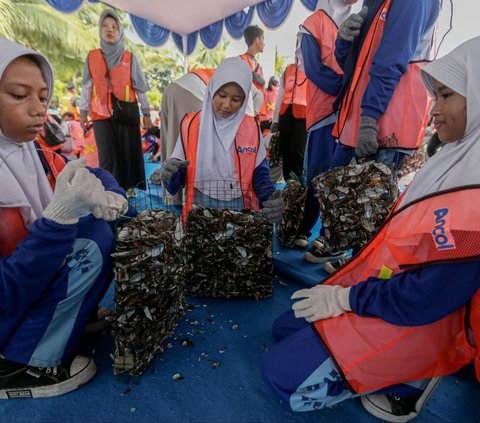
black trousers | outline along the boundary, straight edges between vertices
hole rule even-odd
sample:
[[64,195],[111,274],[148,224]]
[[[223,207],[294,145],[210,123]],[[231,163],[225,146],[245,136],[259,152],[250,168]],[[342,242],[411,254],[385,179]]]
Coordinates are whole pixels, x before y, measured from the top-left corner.
[[141,143],[141,136],[139,126],[128,125],[112,121],[111,119],[94,121],[93,127],[99,156],[99,166],[104,169],[112,173],[122,187],[127,190],[127,189],[136,187],[142,189],[146,188],[145,168]]
[[287,109],[284,114],[279,117],[280,147],[282,152],[283,168],[283,175],[285,180],[291,179],[290,174],[292,172],[300,177],[302,176],[303,168],[304,155],[306,143],[306,119],[298,119],[293,116],[292,105],[290,105]]

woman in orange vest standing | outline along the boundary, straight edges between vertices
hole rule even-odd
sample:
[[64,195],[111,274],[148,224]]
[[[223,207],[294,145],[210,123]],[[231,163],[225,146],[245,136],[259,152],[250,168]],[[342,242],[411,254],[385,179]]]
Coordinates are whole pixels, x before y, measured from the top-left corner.
[[280,191],[276,191],[270,179],[266,151],[257,120],[253,117],[245,115],[252,79],[249,67],[238,57],[225,59],[218,67],[208,84],[201,112],[187,114],[182,121],[180,135],[171,158],[163,162],[161,170],[161,178],[166,189],[173,195],[185,184],[187,188],[183,213],[185,220],[188,212],[194,204],[202,204],[208,207],[238,209],[248,208],[255,211],[262,210],[266,218],[276,223],[280,221],[283,210],[283,203]]
[[291,178],[290,173],[292,172],[299,177],[302,176],[305,146],[306,140],[306,95],[307,79],[305,73],[295,64],[289,64],[286,68],[282,76],[274,114],[272,121],[271,129],[272,133],[279,132],[283,166],[283,176],[286,181]]
[[446,144],[418,173],[376,235],[348,264],[317,286],[295,292],[291,297],[299,301],[273,324],[274,339],[283,341],[268,351],[264,358],[262,368],[268,384],[297,411],[313,410],[333,405],[345,399],[361,395],[364,408],[373,415],[389,422],[404,422],[416,417],[444,374],[451,374],[473,361],[480,383],[480,233],[478,223],[480,216],[480,171],[478,165],[480,154],[480,87],[476,77],[480,71],[480,36],[461,45],[448,55],[426,66],[422,72],[423,81],[435,100],[435,105],[431,111],[440,139]]
[[[311,234],[311,230],[319,218],[319,207],[311,181],[314,177],[336,166],[347,164],[342,162],[334,163],[334,156],[337,144],[331,133],[336,119],[336,114],[333,106],[335,99],[341,88],[343,79],[343,73],[335,58],[335,41],[337,37],[338,28],[350,15],[352,5],[358,0],[318,0],[316,12],[308,17],[300,28],[298,39],[299,46],[297,59],[299,68],[304,70],[307,77],[306,98],[307,107],[306,116],[306,128],[308,132],[304,157],[303,176],[308,187],[307,198],[304,213],[299,227],[295,245],[301,248],[308,248],[308,239]],[[324,261],[331,258],[322,251],[323,245],[321,241],[323,233],[323,228],[319,238],[312,241],[312,250],[306,253],[304,257],[308,261],[316,263]]]
[[139,119],[137,123],[126,123],[113,120],[112,115],[112,94],[121,101],[135,102],[139,101],[142,109],[144,128],[148,129],[152,126],[148,99],[146,94],[149,88],[146,78],[135,56],[129,51],[124,49],[124,37],[122,27],[118,17],[112,10],[105,10],[101,15],[99,23],[100,28],[101,48],[89,52],[85,65],[82,84],[82,90],[80,104],[81,125],[86,130],[87,117],[90,111],[92,120],[99,157],[100,167],[111,172],[125,190],[134,187],[145,189],[145,173]]
[[91,358],[74,354],[90,316],[97,313],[97,305],[112,279],[112,260],[110,256],[114,248],[114,236],[111,224],[127,205],[124,191],[106,170],[86,168],[86,159],[73,160],[67,164],[64,157],[39,147],[35,140],[43,127],[54,86],[52,66],[43,55],[11,41],[0,38],[0,191],[0,399],[49,397],[64,394],[82,386],[94,376],[97,367]]

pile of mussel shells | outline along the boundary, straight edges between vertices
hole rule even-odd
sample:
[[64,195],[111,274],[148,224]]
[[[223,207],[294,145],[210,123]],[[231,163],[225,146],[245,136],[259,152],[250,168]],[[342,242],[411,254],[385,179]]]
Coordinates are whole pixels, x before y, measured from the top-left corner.
[[367,243],[387,216],[394,202],[398,196],[398,189],[395,178],[393,178],[391,169],[383,162],[369,161],[359,164],[354,159],[348,166],[335,168],[316,177],[312,181],[320,207],[320,214],[325,232],[325,237],[333,250],[338,251],[361,247]]
[[399,170],[397,175],[399,179],[400,178],[406,175],[411,173],[415,173],[422,168],[426,161],[427,156],[426,151],[426,147],[422,145],[412,156],[405,156],[403,160],[402,165]]
[[270,141],[268,150],[269,152],[269,161],[270,167],[275,167],[282,166],[282,153],[280,143],[280,137],[279,132],[275,132],[277,133],[272,134]]
[[260,299],[271,296],[272,292],[273,269],[272,262],[272,246],[273,226],[259,214],[246,210],[241,211],[223,210],[198,206],[190,211],[187,221],[185,235],[182,241],[182,272],[186,289],[188,294],[195,297],[209,297],[228,298],[239,297]]
[[307,187],[298,180],[288,180],[282,195],[285,207],[284,210],[281,223],[277,226],[277,237],[283,247],[293,247],[297,234],[298,228],[302,218],[305,207],[305,203],[307,195]]
[[115,252],[111,255],[114,261],[115,289],[115,311],[109,320],[112,320],[112,334],[115,339],[114,366],[114,374],[126,372],[131,375],[141,375],[151,361],[163,350],[162,342],[172,334],[179,318],[183,316],[185,310],[184,289],[181,278],[178,273],[179,267],[178,257],[181,226],[178,218],[174,213],[161,210],[146,210],[139,212],[138,217],[127,220],[117,228],[116,245]]

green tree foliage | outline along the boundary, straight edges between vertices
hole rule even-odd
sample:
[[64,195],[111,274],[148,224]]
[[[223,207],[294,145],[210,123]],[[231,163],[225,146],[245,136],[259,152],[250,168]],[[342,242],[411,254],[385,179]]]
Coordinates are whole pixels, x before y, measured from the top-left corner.
[[[14,40],[28,47],[38,50],[47,56],[53,65],[56,77],[55,86],[55,95],[59,98],[66,94],[67,82],[73,82],[80,88],[85,61],[89,51],[99,47],[99,34],[98,23],[100,15],[106,6],[100,3],[96,4],[85,2],[83,7],[75,14],[64,14],[55,10],[43,0],[0,0],[0,36]],[[147,76],[151,89],[148,95],[152,105],[160,105],[163,91],[167,85],[182,75],[183,69],[183,55],[175,48],[154,48],[141,44],[135,44],[126,35],[125,46],[135,54]],[[193,54],[188,57],[189,69],[198,68],[214,68],[226,57],[227,41],[223,41],[215,50],[209,50],[199,42]],[[123,11],[115,10],[121,19],[125,34],[133,30],[129,19]]]
[[288,56],[280,56],[278,53],[278,49],[276,45],[275,50],[275,62],[274,69],[275,75],[276,75],[280,77],[283,73],[286,67],[286,62],[288,58]]

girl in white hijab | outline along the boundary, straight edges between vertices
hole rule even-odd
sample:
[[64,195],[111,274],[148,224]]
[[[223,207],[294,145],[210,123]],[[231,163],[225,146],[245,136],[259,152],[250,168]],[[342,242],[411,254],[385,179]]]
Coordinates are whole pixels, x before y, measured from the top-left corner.
[[112,228],[105,220],[113,220],[126,204],[125,193],[108,173],[100,169],[87,169],[85,158],[67,163],[61,156],[49,157],[53,152],[36,150],[35,138],[43,127],[49,101],[53,93],[53,73],[51,65],[43,55],[11,41],[0,39],[1,56],[0,61],[0,375],[0,399],[23,397],[39,398],[60,395],[82,386],[92,378],[96,369],[93,359],[72,354],[91,316],[96,316],[98,302],[111,281],[112,264],[110,256],[114,240]]
[[[240,154],[236,150],[234,142],[241,124],[245,118],[245,114],[252,82],[251,71],[245,62],[237,57],[227,59],[221,63],[208,83],[200,118],[196,163],[195,186],[195,204],[203,204],[219,208],[230,208],[239,209],[243,208],[242,193],[239,184],[240,177],[237,173],[235,162],[235,155]],[[273,184],[270,179],[265,146],[259,130],[258,135],[260,140],[256,157],[253,181],[241,181],[246,184],[252,184],[256,195],[263,204],[264,212],[272,205],[267,201],[274,190]],[[186,157],[182,140],[180,135],[171,158],[163,163],[161,176],[171,194],[176,193],[185,179],[185,171],[180,175],[175,175],[178,171],[190,164]],[[222,102],[227,98],[231,98],[230,104]],[[275,207],[282,207],[278,198]],[[173,175],[175,184],[169,185]],[[274,218],[267,212],[266,218]],[[278,218],[277,214],[274,219]]]
[[[480,232],[478,228],[480,193],[480,85],[477,78],[480,73],[480,36],[466,42],[444,57],[426,66],[422,72],[425,84],[435,98],[435,104],[431,111],[440,139],[448,144],[419,171],[405,194],[374,238],[340,270],[313,288],[299,290],[292,295],[292,309],[278,318],[273,325],[273,336],[279,343],[269,349],[263,361],[262,369],[266,380],[276,393],[297,412],[331,406],[353,395],[346,382],[362,395],[361,403],[368,412],[384,421],[405,422],[417,417],[443,377],[474,361],[477,379],[480,383]],[[303,363],[302,369],[288,366],[293,362]],[[358,380],[365,384],[360,390]]]
[[[422,76],[427,87],[437,103],[431,112],[440,140],[447,144],[440,152],[433,156],[416,175],[409,187],[402,201],[402,205],[409,203],[428,194],[461,186],[480,184],[480,85],[477,80],[480,73],[480,36],[466,42],[444,57],[433,62],[422,70]],[[445,102],[459,101],[458,110],[453,116],[451,110],[439,110],[439,104],[448,103]]]

